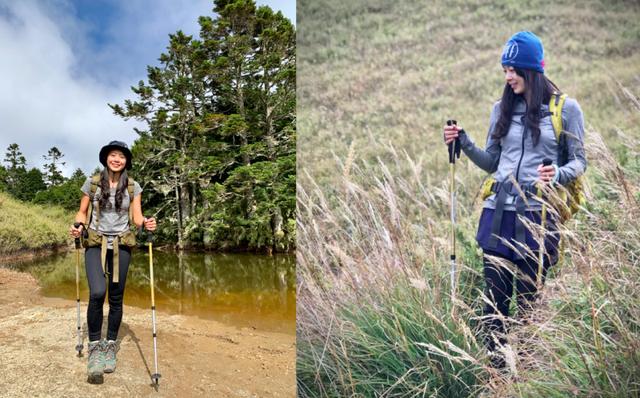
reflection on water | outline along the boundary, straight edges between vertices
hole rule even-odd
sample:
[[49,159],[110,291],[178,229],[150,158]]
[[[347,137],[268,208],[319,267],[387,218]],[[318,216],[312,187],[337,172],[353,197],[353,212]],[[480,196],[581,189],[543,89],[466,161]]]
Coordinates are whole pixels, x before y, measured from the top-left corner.
[[[248,254],[231,254],[187,253],[180,256],[176,253],[153,251],[156,307],[159,311],[203,317],[239,326],[252,326],[260,329],[295,334],[295,257],[288,255],[263,256]],[[67,254],[57,255],[27,263],[15,264],[12,268],[33,274],[38,280],[45,296],[66,298],[75,300],[76,293],[75,282],[76,255],[74,251]],[[124,299],[125,304],[150,309],[149,266],[148,253],[144,250],[137,250],[130,265]],[[81,255],[81,300],[85,306],[88,298],[88,290],[84,268],[84,254],[82,250]]]

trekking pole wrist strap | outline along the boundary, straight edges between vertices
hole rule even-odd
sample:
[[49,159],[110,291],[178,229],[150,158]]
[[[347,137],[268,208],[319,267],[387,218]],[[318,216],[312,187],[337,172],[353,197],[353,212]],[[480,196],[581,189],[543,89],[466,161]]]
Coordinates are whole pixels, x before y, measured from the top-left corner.
[[554,167],[555,171],[554,175],[550,183],[553,184],[557,183],[559,179],[559,169],[557,165],[555,164],[551,165]]

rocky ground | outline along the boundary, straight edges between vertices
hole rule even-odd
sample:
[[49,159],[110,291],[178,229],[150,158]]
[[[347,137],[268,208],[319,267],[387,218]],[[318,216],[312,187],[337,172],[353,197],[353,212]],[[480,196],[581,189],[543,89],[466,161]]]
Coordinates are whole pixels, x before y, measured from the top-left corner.
[[[213,321],[186,316],[157,313],[159,371],[162,375],[158,388],[153,385],[150,376],[154,371],[151,319],[151,311],[125,306],[119,338],[118,366],[115,373],[105,375],[103,385],[94,385],[87,383],[86,368],[87,343],[86,326],[86,302],[82,302],[82,312],[84,356],[80,358],[76,355],[76,307],[74,301],[47,298],[40,295],[37,282],[31,275],[0,268],[0,392],[6,397],[121,397],[165,396],[170,397],[295,397],[295,336],[229,326]],[[108,305],[105,303],[105,328]]]

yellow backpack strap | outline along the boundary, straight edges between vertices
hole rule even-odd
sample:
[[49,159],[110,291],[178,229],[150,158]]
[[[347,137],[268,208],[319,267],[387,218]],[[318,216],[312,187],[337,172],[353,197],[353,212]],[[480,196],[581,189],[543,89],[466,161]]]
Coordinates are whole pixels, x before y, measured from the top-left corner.
[[555,93],[551,96],[551,100],[549,106],[549,110],[551,114],[552,123],[556,137],[557,142],[560,142],[560,136],[563,130],[562,115],[562,109],[565,101],[567,97],[567,94],[563,94],[559,95],[559,93]]
[[482,185],[480,192],[480,196],[482,200],[484,200],[490,196],[495,192],[492,191],[493,183],[497,181],[491,176],[490,176],[485,179],[485,180]]

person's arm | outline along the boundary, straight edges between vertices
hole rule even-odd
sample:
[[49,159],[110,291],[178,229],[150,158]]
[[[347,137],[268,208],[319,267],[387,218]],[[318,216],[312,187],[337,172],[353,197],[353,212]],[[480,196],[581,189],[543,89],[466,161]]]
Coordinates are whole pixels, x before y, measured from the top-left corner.
[[489,127],[485,149],[478,148],[467,134],[463,130],[459,132],[459,137],[462,150],[469,158],[472,162],[485,171],[489,173],[493,173],[497,170],[501,153],[501,148],[500,141],[493,138],[492,136],[499,114],[499,103],[496,103],[493,108],[490,119],[490,127]]
[[584,147],[584,124],[583,113],[579,105],[575,100],[568,98],[563,108],[563,115],[566,121],[563,125],[567,148],[568,160],[566,164],[558,168],[557,182],[563,186],[574,180],[585,172],[587,164]]
[[70,229],[70,235],[75,238],[81,237],[79,236],[83,228],[82,226],[83,224],[86,228],[90,227],[86,224],[88,220],[88,210],[90,202],[90,198],[89,194],[90,190],[90,177],[84,184],[81,189],[83,193],[80,203],[79,211],[77,213],[74,219],[74,223],[81,223],[82,225],[77,228],[72,225]]
[[88,208],[90,203],[90,199],[88,195],[85,194],[81,199],[79,210],[76,215],[75,218],[75,222],[80,222],[78,223],[86,224],[88,216]]
[[148,218],[144,218],[141,207],[141,196],[142,190],[140,186],[136,183],[134,187],[134,197],[131,203],[132,209],[132,215],[133,221],[137,228],[144,226],[145,229],[152,232],[156,229],[156,221],[154,217]]
[[143,227],[142,226],[144,222],[144,217],[142,213],[141,206],[141,194],[136,195],[133,200],[131,205],[132,207],[132,215],[133,221],[137,228]]

